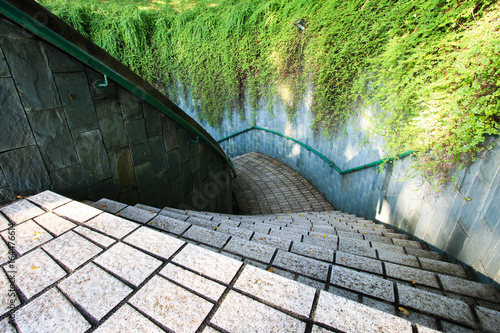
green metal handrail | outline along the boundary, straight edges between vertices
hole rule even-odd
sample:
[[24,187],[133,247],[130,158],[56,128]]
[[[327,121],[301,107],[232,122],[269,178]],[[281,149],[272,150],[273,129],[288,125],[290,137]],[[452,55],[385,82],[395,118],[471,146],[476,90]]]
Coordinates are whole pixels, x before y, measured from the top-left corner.
[[[326,162],[336,171],[341,175],[346,174],[365,169],[377,166],[383,163],[392,161],[396,159],[396,157],[391,157],[379,160],[366,164],[353,168],[345,170],[341,170],[334,162],[330,160],[325,156],[313,148],[306,144],[295,139],[278,132],[260,127],[256,126],[251,126],[251,127],[228,136],[217,141],[220,143],[237,136],[252,130],[259,130],[271,133],[282,137],[292,141],[304,147],[318,156]],[[411,150],[397,155],[399,159],[413,154],[416,152]]]
[[[235,173],[234,164],[226,153],[205,135],[192,125],[185,119],[179,115],[144,89],[138,86],[93,56],[28,15],[21,10],[6,2],[7,1],[0,0],[0,13],[50,43],[66,52],[87,65],[100,72],[107,78],[111,79],[119,85],[126,89],[166,115],[204,142],[227,162]],[[40,10],[46,11],[46,9],[40,6]]]

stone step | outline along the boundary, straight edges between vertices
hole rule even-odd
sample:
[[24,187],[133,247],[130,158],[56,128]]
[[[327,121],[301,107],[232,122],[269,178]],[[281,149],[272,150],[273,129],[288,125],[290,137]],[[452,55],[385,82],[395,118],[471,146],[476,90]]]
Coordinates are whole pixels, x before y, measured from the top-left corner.
[[[328,243],[328,239],[302,235],[300,241],[271,236],[258,230],[239,228],[225,224],[219,224],[208,219],[201,219],[192,215],[183,221],[133,207],[133,211],[145,217],[134,220],[174,234],[186,241],[201,244],[209,249],[264,269],[271,269],[287,277],[293,277],[302,282],[322,289],[329,286],[360,295],[366,294],[354,283],[341,283],[337,280],[327,280],[330,268],[343,266],[350,271],[372,276],[372,279],[393,285],[394,283],[407,284],[426,289],[430,292],[437,294],[448,293],[462,297],[468,294],[462,291],[443,290],[440,285],[447,276],[463,280],[467,278],[462,266],[437,260],[405,254],[403,247],[359,239],[333,236],[336,244],[338,237],[338,247]],[[473,297],[486,301],[493,301],[481,293]],[[123,209],[121,216],[131,218],[130,213]],[[367,294],[368,296],[377,298],[377,295]]]
[[[336,250],[332,263],[276,248],[268,253],[249,240],[229,236],[220,249],[213,246],[190,244],[183,239],[151,227],[151,218],[174,224],[183,236],[192,230],[213,237],[213,244],[219,247],[221,233],[135,207],[121,206],[111,202],[99,201],[92,207],[67,199],[48,191],[0,208],[4,222],[1,234],[4,239],[8,236],[9,221],[15,225],[17,259],[15,279],[9,280],[0,270],[0,284],[5,298],[11,282],[16,284],[13,310],[6,307],[6,299],[2,300],[0,327],[5,331],[13,330],[4,314],[10,315],[22,332],[62,331],[113,330],[156,331],[166,330],[185,331],[307,331],[324,332],[337,331],[412,332],[482,330],[496,333],[500,327],[499,292],[493,287],[462,278],[382,261],[382,274],[376,269],[377,261]],[[261,255],[262,260],[252,260],[226,252],[226,248],[237,253],[246,252]],[[118,212],[111,214],[93,207],[99,206]],[[131,221],[124,216],[134,216],[140,223]]]

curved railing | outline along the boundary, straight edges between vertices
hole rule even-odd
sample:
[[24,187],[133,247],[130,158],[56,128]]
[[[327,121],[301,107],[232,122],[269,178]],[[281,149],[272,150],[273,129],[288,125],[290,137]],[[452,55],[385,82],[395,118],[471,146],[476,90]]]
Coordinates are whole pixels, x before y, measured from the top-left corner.
[[[341,175],[350,173],[362,170],[380,165],[386,162],[392,161],[397,157],[390,157],[382,159],[366,164],[353,168],[342,170],[332,161],[315,149],[304,143],[295,139],[278,132],[260,127],[256,126],[251,126],[251,127],[228,136],[218,141],[220,143],[242,134],[252,130],[259,130],[271,133],[280,136],[296,143],[302,146],[308,150],[315,154],[325,161],[331,167]],[[413,154],[416,151],[408,151],[398,155],[398,158],[402,158]]]
[[[205,130],[162,94],[140,77],[89,40],[81,35],[43,7],[35,3],[12,1],[12,5],[5,1],[0,1],[0,13],[52,44],[104,75],[104,80],[110,79],[156,108],[190,132],[199,140],[200,139],[227,162],[235,173],[234,165],[229,157],[212,137]],[[109,66],[104,63],[113,64]]]

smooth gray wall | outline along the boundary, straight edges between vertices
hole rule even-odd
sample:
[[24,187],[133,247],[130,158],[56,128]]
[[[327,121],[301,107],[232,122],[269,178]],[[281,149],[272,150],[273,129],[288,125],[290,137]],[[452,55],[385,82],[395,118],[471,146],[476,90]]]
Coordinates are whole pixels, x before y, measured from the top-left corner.
[[0,193],[0,204],[13,200],[19,195],[27,195],[50,189],[75,199],[89,198],[95,200],[104,197],[131,204],[140,203],[156,206],[191,207],[201,210],[228,212],[232,209],[231,184],[227,170],[227,163],[201,141],[196,143],[191,142],[194,137],[186,130],[139,98],[111,81],[108,87],[99,88],[98,84],[104,81],[102,75],[0,16]]
[[[459,191],[453,189],[453,184],[449,184],[436,193],[420,175],[414,175],[410,168],[413,162],[411,158],[406,158],[394,164],[388,164],[384,170],[369,169],[341,176],[319,157],[297,144],[278,136],[265,132],[253,130],[220,144],[231,157],[253,151],[257,151],[273,157],[290,166],[303,175],[339,210],[387,223],[428,243],[431,248],[445,252],[452,261],[458,261],[473,268],[483,282],[498,285],[500,281],[500,141],[497,137],[487,138],[488,142],[494,144],[493,150],[487,152],[470,167],[455,174]],[[215,138],[219,139],[254,125],[277,131],[299,140],[315,148],[343,169],[355,167],[372,162],[384,157],[383,142],[380,138],[367,135],[368,123],[364,117],[352,117],[348,125],[333,138],[315,138],[310,128],[313,118],[310,111],[311,93],[309,89],[295,119],[290,122],[280,100],[272,114],[264,107],[268,104],[263,100],[261,109],[254,113],[246,105],[244,121],[238,114],[227,116],[218,129],[200,122]],[[190,99],[182,99],[179,105],[189,114],[197,119]],[[471,197],[467,202],[463,197]]]

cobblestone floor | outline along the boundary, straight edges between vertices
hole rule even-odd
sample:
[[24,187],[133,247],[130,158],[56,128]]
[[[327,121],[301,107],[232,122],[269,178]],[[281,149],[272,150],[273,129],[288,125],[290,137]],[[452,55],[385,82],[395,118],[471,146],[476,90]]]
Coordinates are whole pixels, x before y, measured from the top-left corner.
[[286,165],[266,155],[255,152],[251,152],[232,159],[236,169],[238,177],[233,182],[233,189],[238,205],[240,214],[266,214],[321,211],[333,210],[333,208],[323,195],[301,175]]
[[493,287],[470,281],[461,266],[442,261],[441,255],[426,250],[422,245],[371,221],[337,211],[248,216],[186,211],[170,208],[158,209],[142,205],[130,206],[104,199],[89,205],[73,201],[52,192],[48,191],[0,207],[0,332],[247,332],[406,332],[410,333],[500,331],[500,292]]

